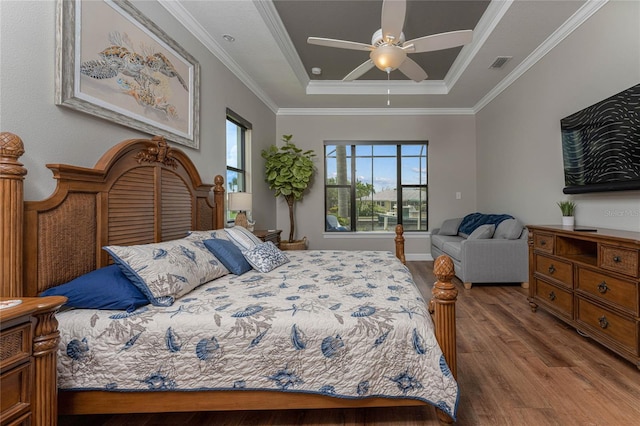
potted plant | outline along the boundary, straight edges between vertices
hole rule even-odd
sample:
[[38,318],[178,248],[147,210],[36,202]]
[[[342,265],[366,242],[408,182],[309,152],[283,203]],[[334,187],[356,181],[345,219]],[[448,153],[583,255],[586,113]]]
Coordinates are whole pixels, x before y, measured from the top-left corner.
[[304,193],[311,184],[315,169],[313,158],[317,155],[311,150],[304,151],[291,142],[292,135],[282,135],[283,146],[273,145],[262,151],[261,155],[265,160],[265,179],[270,189],[274,190],[275,197],[282,196],[285,200],[289,209],[290,230],[288,240],[281,242],[281,249],[306,249],[306,238],[298,241],[294,240],[295,230],[295,203],[303,199]]
[[562,214],[562,226],[574,226],[574,215],[576,204],[572,201],[565,200],[557,203],[561,210]]

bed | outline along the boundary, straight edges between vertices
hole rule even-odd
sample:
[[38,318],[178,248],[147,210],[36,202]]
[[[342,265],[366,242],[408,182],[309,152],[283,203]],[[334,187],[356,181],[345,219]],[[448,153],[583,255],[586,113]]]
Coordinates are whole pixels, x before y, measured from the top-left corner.
[[[165,304],[165,299],[127,311],[78,309],[58,313],[59,335],[48,330],[58,347],[58,413],[67,414],[393,406],[429,404],[435,406],[442,423],[454,421],[459,397],[456,381],[455,320],[456,287],[451,283],[453,264],[444,256],[435,261],[436,282],[430,302],[422,299],[404,262],[402,226],[396,227],[396,253],[363,251],[301,251],[279,252],[287,259],[268,272],[253,270],[241,275],[228,273],[181,293]],[[170,147],[162,138],[125,140],[108,150],[92,168],[49,164],[58,184],[52,196],[42,201],[25,202],[23,213],[3,203],[3,217],[9,218],[13,251],[3,245],[3,259],[9,259],[1,296],[36,296],[46,290],[110,265],[122,253],[102,249],[106,246],[120,249],[133,247],[152,248],[153,256],[176,247],[192,256],[207,241],[229,238],[225,229],[223,177],[217,175],[213,185],[204,184],[192,162],[183,151]],[[18,136],[2,133],[0,180],[13,205],[22,204],[22,179],[27,172],[17,160],[24,151]],[[114,374],[120,369],[130,373],[124,377]],[[36,370],[47,368],[44,362],[36,365]],[[360,369],[371,362],[371,370]],[[45,408],[47,401],[37,402]]]

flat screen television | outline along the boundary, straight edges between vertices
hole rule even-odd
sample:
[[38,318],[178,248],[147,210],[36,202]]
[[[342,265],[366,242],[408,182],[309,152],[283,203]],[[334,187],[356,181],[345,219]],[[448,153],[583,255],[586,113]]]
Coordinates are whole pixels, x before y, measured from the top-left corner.
[[562,119],[561,120],[562,146],[565,183],[564,193],[569,194],[640,189],[640,84],[639,84]]

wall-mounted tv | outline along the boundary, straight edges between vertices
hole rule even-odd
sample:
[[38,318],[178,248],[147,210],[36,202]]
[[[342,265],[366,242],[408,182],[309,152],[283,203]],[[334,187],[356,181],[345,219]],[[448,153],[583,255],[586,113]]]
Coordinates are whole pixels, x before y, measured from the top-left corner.
[[569,194],[640,189],[640,84],[639,84],[562,119],[561,120],[562,146],[565,182],[564,193]]

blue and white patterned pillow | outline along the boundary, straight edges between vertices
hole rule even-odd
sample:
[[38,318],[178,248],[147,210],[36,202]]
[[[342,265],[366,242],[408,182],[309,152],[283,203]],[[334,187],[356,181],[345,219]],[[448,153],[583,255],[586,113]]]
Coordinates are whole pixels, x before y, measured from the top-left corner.
[[266,273],[290,261],[288,257],[283,252],[277,248],[273,242],[270,241],[262,243],[249,250],[246,250],[242,252],[245,258],[252,267],[260,272]]
[[250,250],[263,242],[258,238],[249,230],[241,226],[235,226],[230,228],[225,229],[229,240],[233,242],[240,250]]
[[222,263],[205,247],[203,241],[191,241],[186,238],[158,243],[133,246],[107,246],[103,247],[110,255],[133,284],[140,289],[153,305],[160,306],[171,306],[175,299],[189,292],[200,285],[229,273]]

